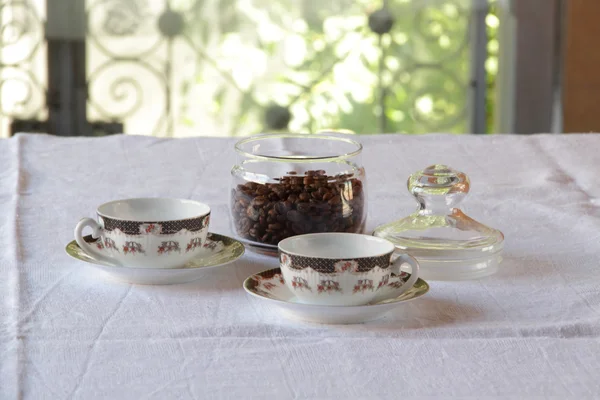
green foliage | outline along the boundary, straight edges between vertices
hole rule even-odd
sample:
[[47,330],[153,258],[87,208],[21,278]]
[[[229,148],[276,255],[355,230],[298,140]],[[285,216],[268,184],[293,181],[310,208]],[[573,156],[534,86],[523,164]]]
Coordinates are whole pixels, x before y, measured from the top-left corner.
[[[314,132],[324,129],[346,129],[359,133],[400,132],[414,134],[436,131],[440,132],[463,133],[468,130],[469,69],[471,64],[470,31],[471,1],[467,0],[389,0],[388,6],[395,19],[391,32],[380,37],[368,29],[367,16],[379,7],[367,0],[339,0],[335,2],[275,2],[268,0],[245,2],[229,0],[217,2],[218,7],[209,18],[208,3],[198,1],[193,8],[194,20],[206,22],[187,26],[203,56],[199,58],[199,75],[216,68],[223,79],[215,90],[215,82],[200,76],[188,85],[199,85],[212,95],[215,105],[212,109],[215,118],[234,118],[230,135],[248,135],[267,129],[262,125],[264,111],[270,103],[290,108],[292,118],[289,129],[293,131]],[[490,131],[493,123],[495,77],[497,70],[497,22],[495,4],[492,0],[489,34],[487,117]],[[229,54],[235,44],[238,54]]]

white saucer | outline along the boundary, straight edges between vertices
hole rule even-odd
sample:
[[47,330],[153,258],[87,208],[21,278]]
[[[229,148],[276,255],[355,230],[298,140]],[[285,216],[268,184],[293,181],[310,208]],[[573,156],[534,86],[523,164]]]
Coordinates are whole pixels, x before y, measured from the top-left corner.
[[[68,255],[83,262],[110,277],[127,283],[153,285],[185,283],[199,279],[203,276],[207,269],[228,264],[240,258],[245,252],[244,246],[241,242],[226,236],[208,232],[207,240],[198,256],[180,268],[130,268],[113,265],[97,259],[82,251],[78,244],[73,240],[65,248]],[[94,241],[90,236],[85,236],[83,240]]]
[[286,287],[280,268],[275,268],[258,273],[247,278],[243,285],[247,293],[260,299],[268,301],[272,305],[280,309],[283,314],[292,319],[325,324],[348,324],[361,323],[377,319],[407,302],[422,296],[429,291],[429,285],[423,280],[419,278],[411,289],[399,296],[394,296],[394,290],[390,288],[390,298],[376,303],[358,306],[325,306],[299,303],[292,292]]

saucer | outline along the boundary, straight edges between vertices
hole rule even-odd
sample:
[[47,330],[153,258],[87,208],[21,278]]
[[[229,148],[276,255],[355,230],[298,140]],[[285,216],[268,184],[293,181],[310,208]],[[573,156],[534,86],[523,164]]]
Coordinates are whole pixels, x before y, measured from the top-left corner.
[[[152,285],[171,284],[190,282],[201,278],[207,269],[228,264],[240,258],[245,253],[244,245],[238,241],[229,237],[213,233],[208,233],[207,240],[201,252],[193,260],[178,268],[131,268],[113,265],[93,257],[84,252],[75,241],[71,241],[65,248],[68,255],[87,264],[97,270],[114,279],[128,283]],[[94,241],[90,236],[85,236],[83,240]]]
[[299,303],[293,294],[285,284],[280,268],[275,268],[264,271],[249,277],[243,282],[244,289],[251,295],[268,302],[279,309],[283,314],[291,319],[326,324],[350,324],[361,323],[377,319],[407,302],[420,297],[429,291],[429,285],[423,280],[419,278],[412,288],[399,296],[394,296],[394,290],[390,288],[390,298],[371,304],[356,306],[330,306]]

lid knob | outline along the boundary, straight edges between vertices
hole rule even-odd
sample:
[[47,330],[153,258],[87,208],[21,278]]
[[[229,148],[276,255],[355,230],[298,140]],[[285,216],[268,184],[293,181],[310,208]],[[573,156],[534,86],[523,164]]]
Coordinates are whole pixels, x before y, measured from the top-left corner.
[[436,164],[414,173],[410,176],[407,182],[408,189],[415,197],[421,206],[421,210],[428,209],[433,212],[440,207],[445,210],[459,204],[469,191],[470,187],[470,181],[466,174],[455,170],[445,165]]

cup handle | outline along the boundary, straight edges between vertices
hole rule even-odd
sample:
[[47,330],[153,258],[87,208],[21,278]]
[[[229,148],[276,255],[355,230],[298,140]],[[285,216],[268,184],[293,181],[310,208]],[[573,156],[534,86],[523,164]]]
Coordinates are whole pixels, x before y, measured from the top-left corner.
[[82,218],[76,226],[74,232],[75,239],[80,248],[91,257],[102,260],[111,264],[115,264],[117,262],[115,260],[103,254],[102,254],[87,242],[83,239],[83,230],[87,227],[92,227],[92,237],[97,238],[101,240],[102,238],[103,227],[97,222],[93,219],[89,218]]
[[409,264],[411,268],[410,277],[402,286],[399,292],[395,292],[395,295],[398,296],[402,294],[414,286],[418,278],[419,272],[419,265],[416,259],[408,254],[402,253],[400,254],[396,253],[397,257],[392,263],[390,267],[392,273],[396,275],[400,275],[401,271],[400,269],[403,264]]

